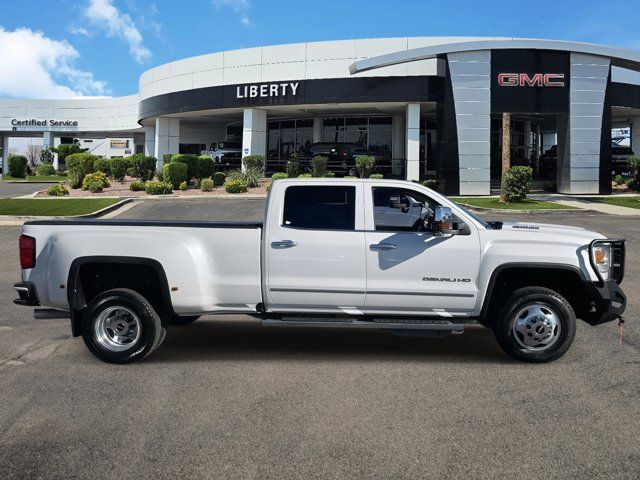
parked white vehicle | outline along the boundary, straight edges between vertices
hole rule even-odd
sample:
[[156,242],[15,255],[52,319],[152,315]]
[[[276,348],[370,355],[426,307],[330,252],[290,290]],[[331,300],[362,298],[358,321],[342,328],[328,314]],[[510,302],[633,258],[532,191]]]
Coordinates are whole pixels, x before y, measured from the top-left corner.
[[205,150],[201,151],[201,155],[209,156],[214,159],[216,164],[224,164],[229,165],[236,164],[240,165],[242,146],[241,142],[235,141],[225,141],[223,142],[215,142],[211,143],[209,150]]
[[36,318],[70,316],[73,336],[82,335],[88,348],[100,359],[116,363],[132,362],[149,354],[163,342],[168,325],[190,323],[203,314],[240,313],[259,317],[264,325],[371,328],[399,334],[439,335],[462,332],[466,322],[477,321],[493,330],[500,346],[512,357],[527,361],[551,361],[566,353],[575,335],[576,316],[594,325],[619,318],[627,303],[619,286],[624,274],[625,240],[610,240],[586,229],[543,224],[486,222],[435,192],[412,182],[385,180],[291,179],[274,181],[268,196],[264,223],[101,220],[47,220],[26,222],[20,240],[22,281],[16,285],[20,304],[49,307],[35,310]]

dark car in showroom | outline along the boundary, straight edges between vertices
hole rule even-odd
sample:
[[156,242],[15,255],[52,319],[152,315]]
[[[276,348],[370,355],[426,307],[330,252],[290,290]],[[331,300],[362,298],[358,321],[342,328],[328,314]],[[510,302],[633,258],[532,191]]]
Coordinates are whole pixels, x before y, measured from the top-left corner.
[[303,166],[308,166],[312,158],[316,156],[323,156],[328,158],[327,165],[328,170],[340,176],[355,175],[355,160],[357,156],[373,156],[376,160],[377,165],[390,161],[387,156],[371,151],[359,144],[354,143],[336,142],[320,142],[312,145],[304,154],[299,157],[300,161]]

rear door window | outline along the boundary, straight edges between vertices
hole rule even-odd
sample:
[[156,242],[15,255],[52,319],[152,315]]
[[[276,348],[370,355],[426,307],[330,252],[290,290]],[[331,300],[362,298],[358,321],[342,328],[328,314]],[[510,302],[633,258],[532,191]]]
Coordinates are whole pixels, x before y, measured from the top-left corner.
[[356,190],[354,186],[290,186],[285,190],[283,221],[282,225],[286,227],[295,228],[325,230],[355,230],[355,194]]

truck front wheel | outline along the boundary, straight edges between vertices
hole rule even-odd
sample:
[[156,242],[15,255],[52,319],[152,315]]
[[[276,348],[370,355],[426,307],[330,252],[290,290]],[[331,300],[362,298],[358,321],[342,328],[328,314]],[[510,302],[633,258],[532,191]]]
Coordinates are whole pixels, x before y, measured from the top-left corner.
[[507,300],[498,319],[493,325],[494,334],[501,348],[510,356],[518,360],[532,362],[549,362],[561,357],[570,347],[575,336],[576,324],[576,316],[569,302],[562,296],[553,290],[542,287],[525,287],[514,291]]
[[106,362],[120,364],[133,362],[146,356],[156,349],[164,340],[166,333],[160,318],[150,303],[141,295],[133,290],[125,289],[112,289],[97,296],[91,301],[83,315],[83,338],[89,350],[98,358]]

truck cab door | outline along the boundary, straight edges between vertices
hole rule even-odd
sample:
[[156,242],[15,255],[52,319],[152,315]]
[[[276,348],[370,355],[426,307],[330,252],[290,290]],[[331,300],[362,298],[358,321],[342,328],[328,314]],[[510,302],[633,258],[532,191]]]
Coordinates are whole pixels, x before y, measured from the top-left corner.
[[437,234],[427,220],[432,219],[433,211],[438,204],[425,193],[409,188],[385,187],[387,186],[365,185],[365,248],[367,259],[367,279],[365,313],[392,311],[401,314],[423,314],[427,312],[437,312],[444,315],[469,313],[474,309],[478,293],[478,279],[480,259],[480,241],[475,225],[468,225],[462,235]]
[[272,184],[263,242],[264,273],[263,278],[263,297],[268,311],[302,311],[348,313],[357,313],[364,305],[366,276],[364,242],[362,184],[329,184],[307,180],[294,183],[278,184],[278,180]]

